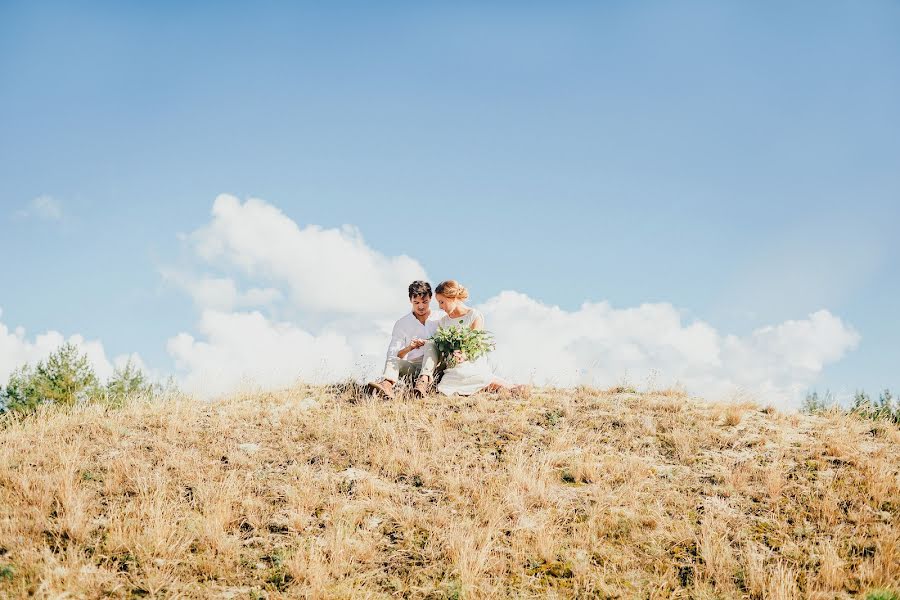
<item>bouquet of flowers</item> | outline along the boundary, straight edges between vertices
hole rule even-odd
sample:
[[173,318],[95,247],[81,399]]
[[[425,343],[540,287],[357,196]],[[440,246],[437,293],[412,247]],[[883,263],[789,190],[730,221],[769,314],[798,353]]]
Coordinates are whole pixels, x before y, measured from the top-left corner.
[[495,345],[489,332],[482,330],[474,330],[464,325],[462,319],[459,325],[452,325],[448,327],[440,327],[431,339],[442,360],[448,368],[452,368],[467,360],[474,360],[488,353],[494,349]]

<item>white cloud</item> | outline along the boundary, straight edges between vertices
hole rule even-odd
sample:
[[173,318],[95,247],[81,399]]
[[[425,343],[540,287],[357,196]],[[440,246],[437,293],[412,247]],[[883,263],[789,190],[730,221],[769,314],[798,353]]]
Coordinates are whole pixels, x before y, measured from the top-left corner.
[[403,291],[411,280],[424,278],[425,270],[418,262],[407,256],[386,257],[368,246],[357,229],[348,225],[340,229],[324,229],[312,224],[302,228],[277,208],[258,199],[250,199],[243,203],[231,195],[220,195],[214,202],[211,223],[187,236],[198,257],[212,264],[224,265],[253,280],[282,286],[293,304],[298,308],[316,313],[357,314],[377,315],[394,312],[403,306]]
[[165,279],[185,290],[192,298],[199,308],[210,308],[227,311],[239,308],[269,307],[282,300],[283,296],[281,292],[274,288],[250,288],[245,291],[240,291],[234,279],[225,277],[194,277],[187,273],[169,269],[162,269],[161,273]]
[[[62,345],[67,342],[74,344],[87,356],[97,376],[104,381],[112,374],[115,366],[122,366],[129,356],[120,356],[110,361],[107,357],[102,343],[98,340],[86,340],[83,336],[76,334],[67,337],[56,331],[51,330],[37,335],[32,339],[28,338],[24,329],[19,327],[11,331],[4,323],[0,322],[0,385],[5,385],[10,374],[16,369],[27,363],[33,366],[45,359]],[[136,353],[130,356],[139,367],[144,368],[144,363]]]
[[[386,257],[368,246],[356,228],[324,229],[311,225],[302,228],[276,208],[256,198],[243,203],[229,195],[216,198],[210,223],[185,237],[198,259],[226,276],[167,276],[189,292],[201,311],[198,337],[184,332],[170,339],[168,347],[188,390],[204,395],[224,393],[242,382],[269,387],[287,385],[298,379],[319,382],[353,376],[374,375],[380,367],[393,319],[407,311],[405,292],[409,281],[426,277],[424,267],[408,256]],[[564,386],[586,383],[603,387],[627,380],[634,384],[683,384],[690,392],[720,398],[742,391],[756,394],[761,401],[790,406],[812,384],[826,365],[836,361],[858,344],[859,334],[825,309],[799,320],[761,328],[745,336],[723,334],[703,321],[684,322],[677,308],[663,302],[618,310],[605,302],[587,302],[578,310],[566,311],[513,291],[506,291],[480,305],[499,346],[491,358],[501,374],[513,380]],[[268,307],[281,302],[300,315],[303,325],[278,321],[269,314],[239,309]],[[261,286],[239,291],[238,279]]]
[[26,207],[17,212],[18,216],[26,218],[29,217],[34,217],[47,220],[60,220],[63,216],[62,205],[58,200],[48,195],[40,195],[29,202]]
[[794,404],[827,364],[836,361],[859,343],[860,335],[828,311],[816,311],[806,319],[758,329],[747,336],[723,335],[701,320],[685,324],[676,308],[668,304],[645,304],[636,308],[614,309],[606,303],[586,303],[578,311],[566,311],[539,302],[517,292],[504,292],[482,304],[488,327],[496,336],[498,347],[492,358],[500,372],[515,380],[566,386],[578,384],[611,385],[626,378],[634,384],[653,380],[656,385],[683,384],[691,392],[716,397],[726,397],[739,391],[755,394],[760,400],[782,405]]
[[186,388],[204,396],[220,394],[233,390],[243,382],[254,386],[275,387],[286,386],[298,380],[310,382],[327,382],[347,376],[354,371],[356,357],[347,339],[339,333],[326,331],[316,336],[292,324],[274,322],[257,312],[239,312],[231,313],[214,310],[203,310],[198,328],[205,339],[201,342],[184,332],[169,340],[168,350],[175,360],[178,368],[186,372],[182,382]]

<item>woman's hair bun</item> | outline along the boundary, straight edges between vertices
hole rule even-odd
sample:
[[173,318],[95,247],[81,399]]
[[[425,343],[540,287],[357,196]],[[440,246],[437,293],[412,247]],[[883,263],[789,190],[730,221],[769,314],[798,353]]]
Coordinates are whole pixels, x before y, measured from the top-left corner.
[[469,296],[467,288],[455,280],[447,280],[440,283],[435,289],[435,294],[440,294],[448,298],[464,300],[468,298]]

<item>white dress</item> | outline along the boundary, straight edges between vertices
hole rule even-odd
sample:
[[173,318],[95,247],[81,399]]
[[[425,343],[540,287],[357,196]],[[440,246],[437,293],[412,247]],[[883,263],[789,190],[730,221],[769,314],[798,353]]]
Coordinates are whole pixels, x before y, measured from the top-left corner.
[[[484,355],[475,360],[467,360],[452,368],[445,370],[441,379],[437,386],[439,392],[448,396],[456,394],[463,396],[473,395],[495,381],[505,384],[502,380],[494,375],[487,360],[488,356]],[[458,318],[452,318],[445,316],[439,321],[439,327],[447,327],[455,325],[469,327],[476,318],[483,315],[474,308],[470,308],[468,313]]]

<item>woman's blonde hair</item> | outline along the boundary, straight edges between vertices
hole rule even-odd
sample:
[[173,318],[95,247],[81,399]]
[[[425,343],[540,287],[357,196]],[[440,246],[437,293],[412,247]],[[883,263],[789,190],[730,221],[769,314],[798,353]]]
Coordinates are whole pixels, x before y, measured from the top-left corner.
[[454,299],[465,300],[469,297],[468,290],[458,282],[454,280],[446,280],[437,285],[435,289],[435,294],[440,294],[448,298]]

